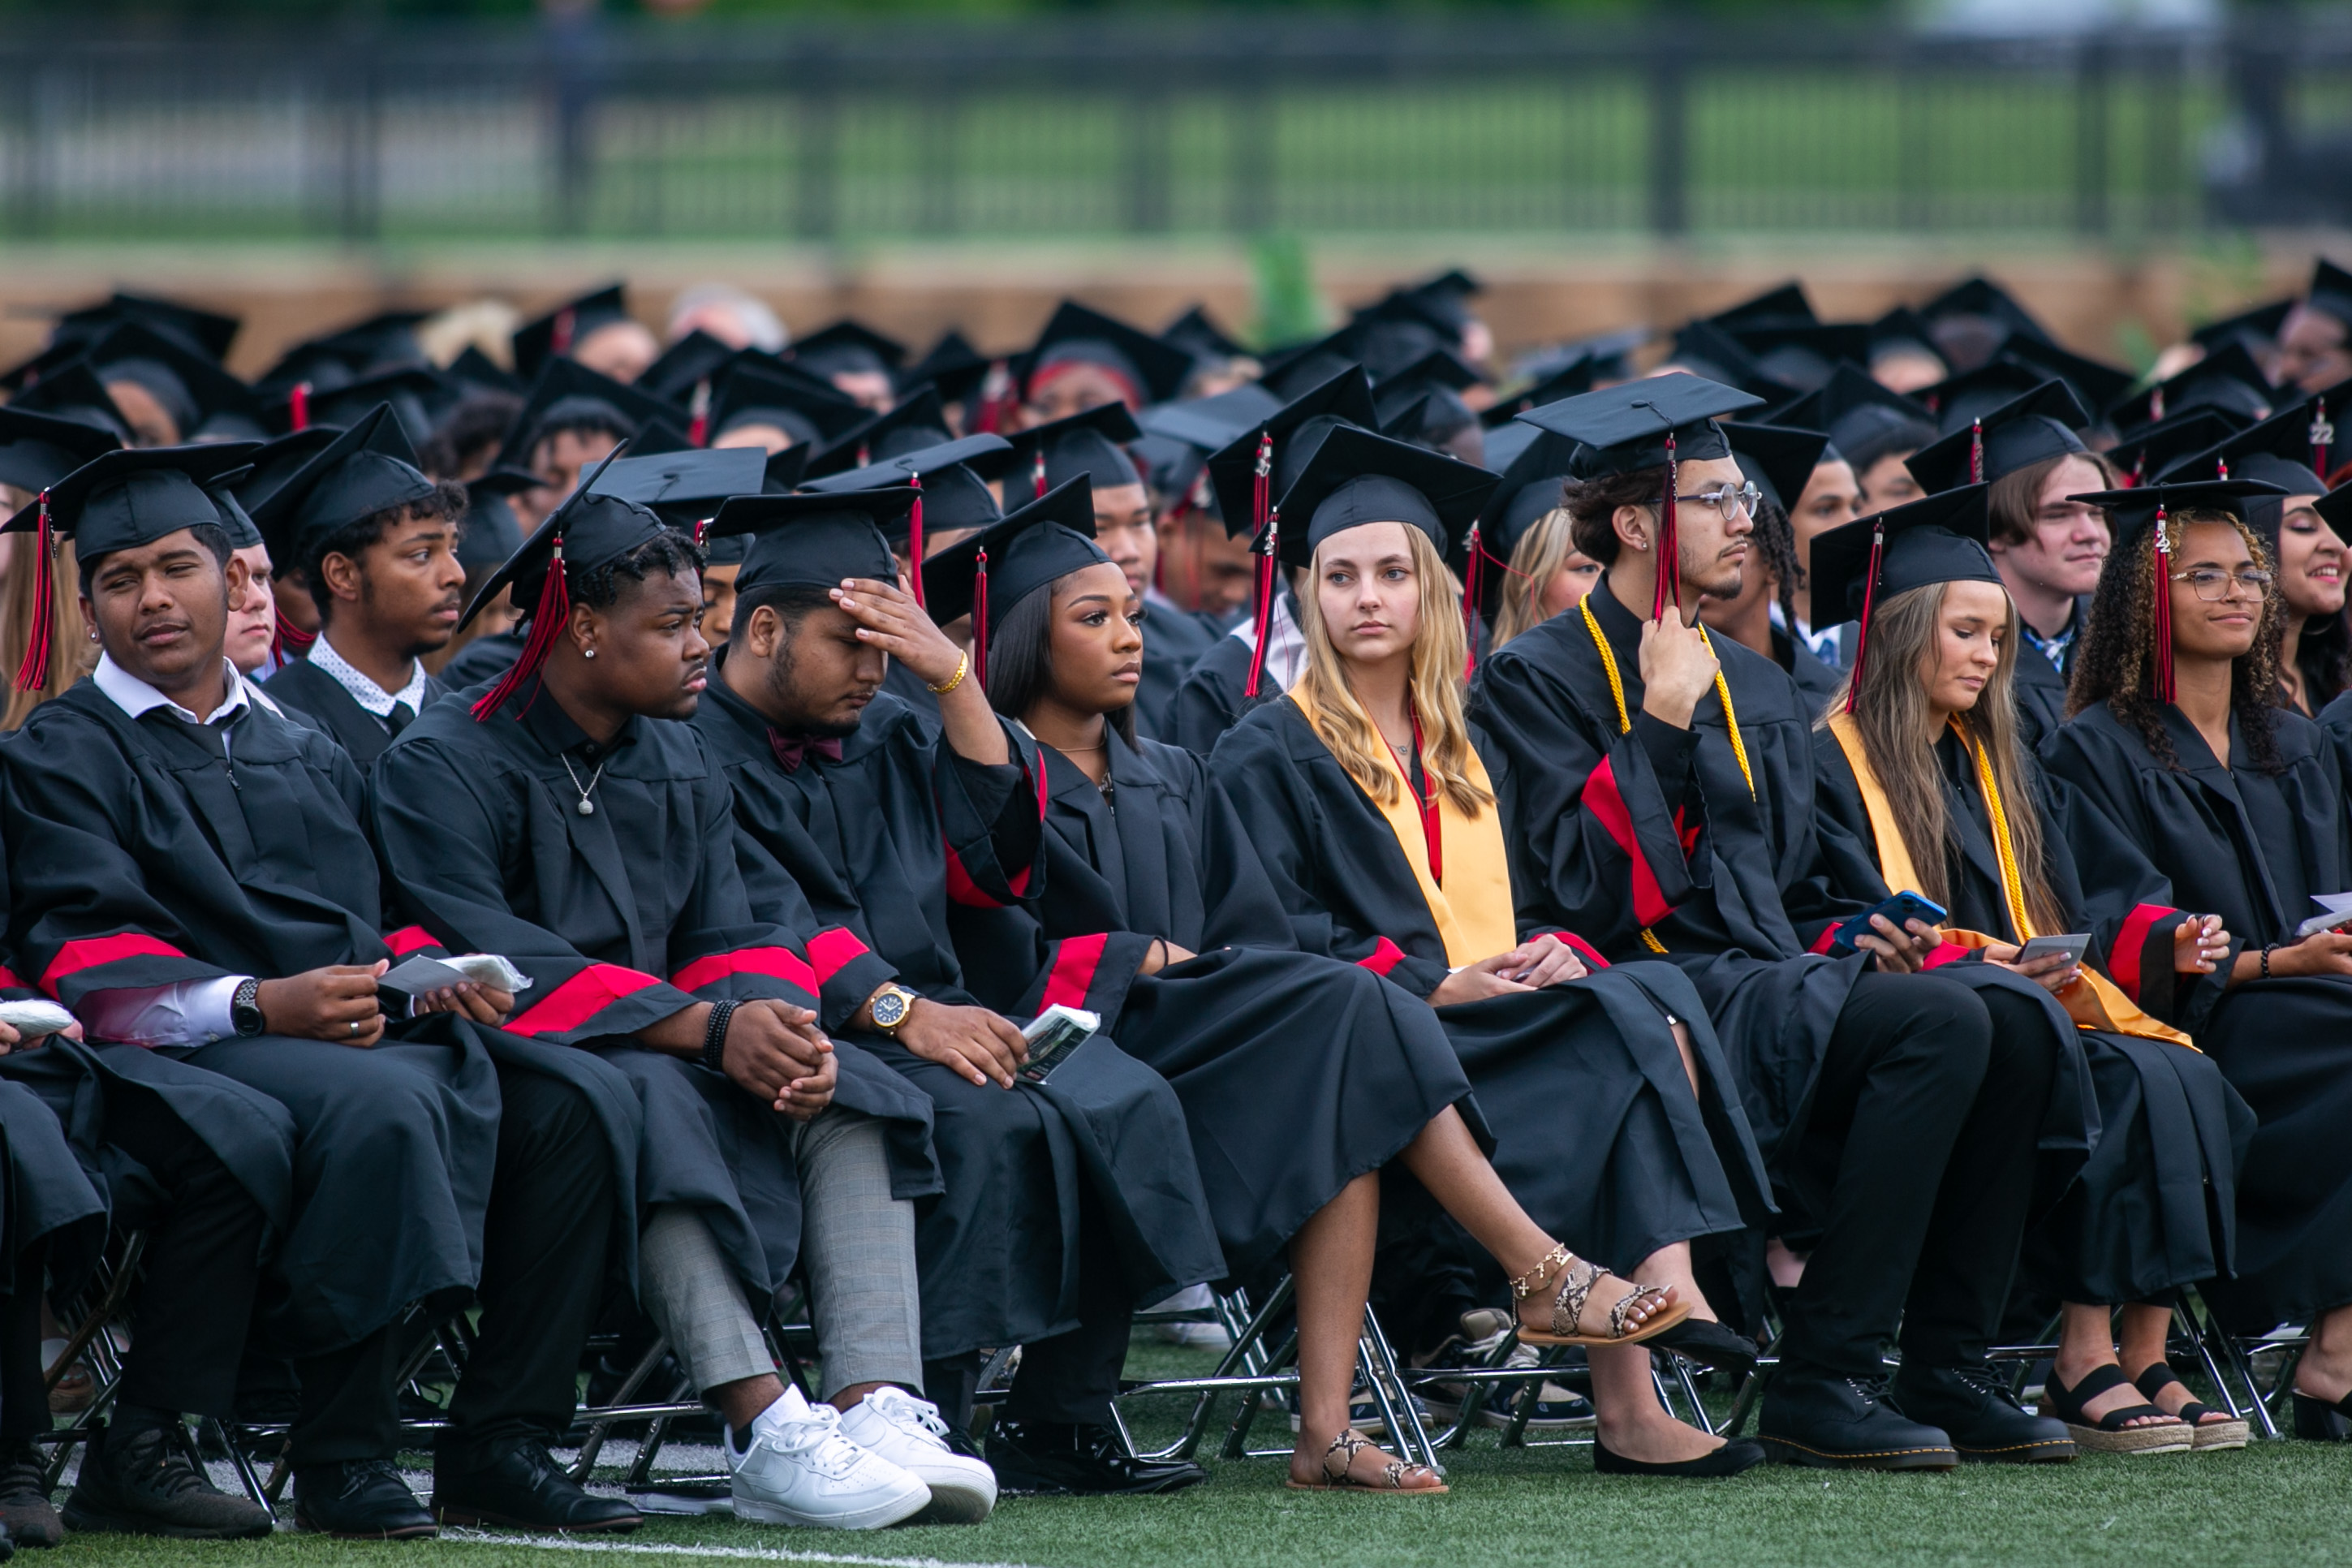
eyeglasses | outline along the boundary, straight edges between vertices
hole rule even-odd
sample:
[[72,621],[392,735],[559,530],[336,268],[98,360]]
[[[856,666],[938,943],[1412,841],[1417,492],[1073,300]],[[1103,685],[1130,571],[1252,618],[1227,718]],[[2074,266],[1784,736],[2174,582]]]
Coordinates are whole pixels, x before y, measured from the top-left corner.
[[1736,489],[1721,487],[1694,495],[1677,495],[1676,500],[1681,502],[1706,505],[1727,521],[1734,516],[1753,517],[1762,494],[1751,480]]
[[2231,584],[2245,589],[2250,596],[2259,599],[2264,595],[2274,580],[2272,574],[2263,571],[2250,569],[2232,574],[2217,569],[2202,568],[2172,574],[2172,581],[2187,581],[2199,599],[2209,602],[2221,602],[2231,597]]

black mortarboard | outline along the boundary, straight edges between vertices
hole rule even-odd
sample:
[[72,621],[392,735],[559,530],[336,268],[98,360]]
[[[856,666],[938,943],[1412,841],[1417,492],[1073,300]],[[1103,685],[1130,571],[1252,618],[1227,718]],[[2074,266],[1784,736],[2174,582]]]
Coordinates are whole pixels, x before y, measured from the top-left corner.
[[1822,432],[1770,424],[1747,424],[1726,421],[1722,426],[1745,477],[1755,483],[1765,499],[1785,513],[1792,512],[1830,443]]
[[2065,383],[2086,411],[2105,410],[2128,393],[2138,378],[2134,373],[2066,350],[2060,346],[2020,334],[2004,346],[2001,358],[2016,361],[2045,375],[2054,376]]
[[247,549],[265,542],[259,529],[228,487],[210,485],[205,488],[215,509],[217,520],[226,535],[232,551]]
[[89,345],[89,338],[56,338],[32,357],[0,372],[0,389],[15,392],[30,385],[58,368],[80,359]]
[[509,394],[520,397],[526,395],[529,388],[526,381],[497,364],[477,345],[468,342],[446,366],[446,374],[454,379],[485,390]]
[[869,415],[810,458],[808,471],[816,476],[843,472],[901,454],[939,446],[952,439],[938,388],[926,384],[901,399],[888,412]]
[[0,406],[0,482],[27,492],[38,492],[105,453],[123,445],[114,434],[88,423],[9,405]]
[[1813,324],[1819,320],[1798,280],[1793,280],[1702,319],[1726,331],[1735,332],[1756,328],[1780,328]]
[[1986,545],[1990,536],[1989,485],[1972,484],[1930,495],[1823,532],[1813,539],[1808,576],[1815,619],[1825,624],[1848,617],[1861,622],[1846,707],[1850,713],[1859,690],[1875,606],[1892,597],[1923,587],[1951,582],[2002,582]]
[[47,414],[102,430],[126,444],[130,439],[129,424],[86,359],[77,358],[55,366],[13,396],[7,405],[25,411]]
[[[2051,342],[2049,331],[2007,291],[1981,275],[1958,283],[1919,308],[1916,315],[1929,325],[1931,331],[1940,323],[1957,317],[1979,317],[1988,319],[2007,332]],[[1937,335],[1939,353],[1943,352],[1943,334]]]
[[516,470],[494,468],[466,482],[467,509],[456,552],[459,563],[469,575],[504,562],[520,548],[523,541],[522,530],[510,504],[510,497],[539,483],[534,476]]
[[2189,340],[2210,350],[2235,342],[2253,352],[2258,348],[2273,347],[2288,314],[2298,301],[2291,297],[2257,306],[2207,323],[2189,331]]
[[1249,350],[1224,332],[1211,318],[1203,306],[1195,303],[1160,331],[1160,340],[1193,356],[1197,361],[1216,362],[1248,355]]
[[1969,428],[1975,420],[2032,392],[2053,378],[2048,374],[2014,360],[1998,358],[1973,367],[1912,395],[1934,412],[1939,436],[1948,436]]
[[1413,310],[1456,338],[1474,316],[1467,300],[1483,290],[1483,284],[1465,270],[1454,268],[1394,290],[1373,309],[1405,307]]
[[536,374],[522,410],[518,414],[492,466],[530,469],[532,451],[550,435],[567,429],[597,429],[624,439],[635,437],[652,422],[673,422],[677,415],[674,405],[569,359],[558,356],[547,359]]
[[908,346],[852,319],[844,319],[795,342],[786,350],[787,360],[808,373],[824,378],[842,374],[877,373],[894,376],[908,356]]
[[903,372],[902,383],[908,389],[926,384],[935,386],[943,401],[951,403],[963,401],[980,389],[992,362],[979,353],[961,332],[950,328],[924,356]]
[[426,358],[416,340],[415,329],[430,313],[419,310],[388,311],[301,342],[288,349],[274,365],[253,384],[266,401],[281,401],[299,383],[310,382],[316,390],[345,384],[373,372],[399,366],[425,364]]
[[2161,472],[2158,482],[2168,483],[2204,479],[2235,479],[2259,481],[2278,487],[2282,494],[2249,496],[2242,513],[2247,523],[2263,535],[2275,554],[2286,498],[2299,495],[2318,496],[2326,493],[2326,480],[2314,469],[2310,408],[2299,404],[2244,431],[2234,433],[2210,448],[2178,459]]
[[758,447],[699,449],[626,458],[605,467],[596,483],[596,493],[644,505],[670,527],[694,536],[697,523],[712,517],[722,501],[736,496],[756,496],[762,493],[767,455]]
[[1040,497],[1083,472],[1089,477],[1096,490],[1142,483],[1141,475],[1122,447],[1142,433],[1125,405],[1113,402],[1013,434],[1008,450],[973,466],[989,477],[1003,476],[1007,498],[1017,501]]
[[1896,306],[1869,324],[1869,362],[1874,363],[1882,355],[1898,352],[1925,353],[1940,360],[1942,356],[1927,321],[1908,307]]
[[2314,509],[2340,538],[2352,537],[2352,484],[2346,484],[2324,495],[2314,505]]
[[1490,625],[1498,611],[1512,557],[1528,526],[1561,505],[1562,484],[1571,477],[1578,443],[1553,433],[1520,426],[1531,437],[1507,468],[1448,560],[1464,582],[1466,599]]
[[667,348],[631,384],[641,390],[669,401],[691,414],[690,403],[698,384],[713,381],[736,357],[739,351],[698,327]]
[[987,647],[1006,615],[1026,596],[1070,573],[1109,561],[1094,540],[1093,502],[1089,480],[1082,474],[973,535],[943,549],[922,564],[926,607],[933,621],[943,626],[968,613],[972,616],[973,673],[985,683]]
[[1883,385],[1854,365],[1840,365],[1822,388],[1773,412],[1769,421],[1781,426],[1822,430],[1841,456],[1866,466],[1890,451],[1916,449],[1931,442],[1937,435],[1933,417],[1920,403]]
[[512,336],[512,357],[519,374],[535,378],[551,360],[570,355],[575,344],[604,327],[633,319],[626,307],[623,285],[618,282],[579,297],[519,328]]
[[1033,396],[1037,374],[1055,363],[1073,361],[1094,363],[1111,370],[1134,387],[1138,404],[1161,403],[1178,395],[1193,371],[1192,355],[1113,318],[1065,299],[1031,348],[1015,362],[1013,374],[1024,396]]
[[249,511],[266,504],[276,491],[342,434],[341,426],[314,424],[301,431],[283,435],[263,445],[252,454],[248,469],[235,481],[234,488],[240,504]]
[[1272,352],[1263,358],[1262,384],[1285,401],[1296,399],[1361,363],[1351,329],[1345,329],[1322,339],[1291,344]]
[[2257,480],[2233,479],[2177,483],[2160,480],[2127,489],[2074,494],[2069,500],[2100,505],[2107,510],[2116,553],[2140,547],[2145,534],[2155,552],[2158,591],[2154,594],[2150,667],[2157,700],[2168,705],[2175,699],[2169,588],[2171,554],[2167,529],[2152,525],[2174,513],[2193,510],[2220,510],[2242,517],[2250,498],[2280,495],[2279,487]]
[[1297,478],[1283,491],[1278,506],[1289,521],[1278,540],[1279,559],[1287,564],[1307,566],[1321,543],[1338,532],[1372,522],[1395,521],[1421,528],[1443,555],[1479,513],[1499,484],[1499,477],[1475,466],[1355,426],[1338,426],[1318,442]]
[[1759,402],[1777,403],[1798,395],[1801,389],[1773,378],[1739,341],[1711,322],[1700,321],[1687,323],[1675,334],[1666,363],[1681,368],[1684,374],[1721,384],[1736,386],[1758,396]]
[[805,481],[805,488],[814,493],[847,494],[885,487],[909,486],[919,491],[919,506],[907,510],[892,536],[894,542],[904,538],[910,559],[920,560],[925,552],[922,535],[929,531],[959,531],[990,526],[1005,515],[973,465],[1008,452],[1009,445],[1001,436],[977,435],[898,455],[861,468]]
[[389,404],[412,445],[420,446],[430,438],[437,415],[451,398],[452,388],[446,378],[431,368],[409,366],[373,374],[337,387],[298,394],[274,413],[283,416],[276,421],[281,430],[316,424],[347,426],[379,404]]
[[785,494],[799,488],[814,447],[803,443],[768,456],[762,494]]
[[2120,432],[2200,406],[2210,405],[2259,420],[2269,417],[2275,395],[2264,373],[2242,342],[2228,342],[2173,376],[2111,406],[2108,416]]
[[1549,434],[1515,418],[1486,432],[1482,444],[1482,466],[1497,472],[1506,469],[1522,455],[1537,439]]
[[1137,424],[1147,436],[1160,436],[1186,445],[1203,455],[1217,451],[1280,410],[1283,401],[1261,384],[1250,383],[1208,397],[1156,405],[1135,416]]
[[2074,432],[2088,417],[2064,382],[2051,378],[2023,395],[1985,413],[1980,418],[1911,455],[1905,465],[1929,493],[1939,493],[1979,482],[1989,483],[2047,458],[2085,451],[2085,447]]
[[1671,373],[1595,391],[1527,411],[1518,419],[1580,442],[1588,449],[1579,462],[1583,477],[1631,472],[1665,465],[1669,461],[1668,438],[1672,436],[1674,461],[1701,460],[1728,456],[1729,445],[1716,421],[1725,416],[1762,406],[1764,400],[1740,390],[1686,373]]
[[2205,405],[2139,428],[2104,453],[2123,479],[2125,489],[2162,475],[2180,458],[2213,447],[2239,430],[2250,427],[2251,422],[2220,409]]
[[836,493],[747,496],[729,500],[711,521],[709,532],[713,541],[740,537],[748,541],[736,584],[738,598],[757,589],[788,585],[824,589],[851,577],[896,582],[898,567],[886,535],[900,523],[916,499],[916,491],[907,486],[886,486]]
[[1509,423],[1519,412],[1591,391],[1601,362],[1591,354],[1580,354],[1553,369],[1519,392],[1497,401],[1479,415],[1481,424],[1491,430]]
[[[1265,510],[1289,484],[1324,432],[1339,424],[1370,426],[1378,418],[1370,385],[1361,368],[1349,365],[1242,432],[1209,458],[1207,465],[1228,536],[1249,535],[1264,525]],[[1263,487],[1258,483],[1261,457],[1266,463]]]
[[2352,327],[2352,273],[2323,258],[2317,260],[2305,300],[2310,307]]
[[269,546],[273,562],[284,569],[297,565],[324,539],[368,516],[425,499],[436,493],[436,484],[421,471],[415,454],[390,405],[378,404],[249,509]]
[[823,379],[793,364],[766,364],[738,358],[714,390],[706,427],[712,441],[734,427],[750,424],[770,425],[785,431],[798,444],[810,441],[823,447],[867,418],[871,411]]
[[177,342],[216,363],[225,360],[241,325],[240,319],[171,300],[118,292],[100,304],[66,312],[58,319],[55,340],[84,342],[95,341],[123,322],[138,322],[164,333]]
[[1742,329],[1733,334],[1751,353],[1762,374],[1779,384],[1810,391],[1824,385],[1840,363],[1866,364],[1870,346],[1869,327],[1861,323],[1813,323]]
[[1440,382],[1406,374],[1377,385],[1375,392],[1377,427],[1398,437],[1438,450],[1465,429],[1478,426],[1477,416],[1454,388]]
[[135,318],[114,327],[90,346],[89,363],[102,383],[129,380],[145,389],[170,414],[185,442],[202,432],[242,438],[262,435],[258,402],[246,384],[179,338]]

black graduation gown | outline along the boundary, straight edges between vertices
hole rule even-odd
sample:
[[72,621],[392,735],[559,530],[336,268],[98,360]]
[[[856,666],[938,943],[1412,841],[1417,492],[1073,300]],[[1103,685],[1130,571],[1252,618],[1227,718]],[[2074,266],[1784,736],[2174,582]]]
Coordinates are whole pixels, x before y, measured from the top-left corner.
[[1219,641],[1220,633],[1200,617],[1162,604],[1148,608],[1143,627],[1144,646],[1139,679],[1134,702],[1138,733],[1150,738],[1173,740],[1172,724],[1177,691],[1198,661]]
[[[1034,910],[979,910],[957,921],[960,950],[975,975],[1034,967],[1042,942],[1099,948],[1101,967],[1129,976],[1103,1026],[1122,1047],[1166,1077],[1184,1104],[1192,1150],[1232,1278],[1246,1278],[1278,1253],[1301,1225],[1356,1177],[1389,1163],[1442,1109],[1466,1097],[1470,1086],[1430,1010],[1361,967],[1297,951],[1288,921],[1231,802],[1192,753],[1149,740],[1110,744],[1113,794],[1109,800],[1065,754],[1041,746],[1048,775],[1045,889]],[[1165,938],[1200,955],[1149,977],[1135,973],[1154,938]]]
[[2090,595],[2076,599],[2071,624],[2077,631],[2066,645],[2064,663],[2054,663],[2030,641],[2021,637],[2013,685],[2022,744],[2035,749],[2066,722],[2066,702],[2073,662],[2084,645],[2083,631],[2090,612]]
[[[338,680],[305,658],[290,663],[263,684],[272,700],[339,742],[364,775],[394,737],[386,721],[362,707]],[[427,707],[449,690],[436,679],[428,676],[421,702]]]
[[1805,700],[1816,712],[1837,692],[1842,683],[1842,673],[1831,668],[1783,629],[1776,625],[1771,630],[1774,659],[1792,679]]
[[[2278,709],[2271,714],[2284,770],[2273,776],[2255,770],[2234,719],[2226,769],[2177,708],[2164,717],[2179,767],[2167,767],[2105,703],[2081,712],[2044,742],[2043,765],[2070,786],[2066,811],[2097,814],[2069,831],[2094,919],[2119,922],[2117,979],[2146,1011],[2189,1033],[2252,1108],[2259,1122],[2237,1184],[2238,1279],[2206,1288],[2232,1324],[2262,1330],[2352,1301],[2352,1069],[2340,1045],[2352,1018],[2352,980],[2335,976],[2282,978],[2225,986],[2231,960],[2209,976],[2172,974],[2170,931],[2191,914],[2220,913],[2238,952],[2292,940],[2294,926],[2318,910],[2311,893],[2352,891],[2352,854],[2337,760],[2315,722]],[[2102,852],[2111,835],[2128,854]]]
[[[1610,966],[1588,943],[1575,942],[1595,973],[1566,984],[1434,1009],[1477,1094],[1497,1172],[1532,1216],[1577,1251],[1624,1272],[1669,1243],[1740,1230],[1770,1212],[1765,1173],[1721,1047],[1689,982],[1672,967],[1646,963]],[[1413,995],[1426,997],[1448,974],[1446,950],[1412,870],[1385,816],[1333,758],[1296,705],[1286,700],[1251,712],[1221,741],[1209,769],[1230,795],[1302,948],[1368,967]],[[1702,1090],[1695,1099],[1666,1015],[1688,1024]],[[1501,754],[1484,736],[1473,736],[1499,789]]]
[[937,734],[940,728],[938,700],[919,676],[899,660],[890,659],[881,689],[903,702],[924,723],[930,733]]
[[1244,696],[1254,648],[1245,639],[1228,633],[1201,655],[1177,689],[1167,727],[1160,736],[1203,757],[1213,750],[1220,737],[1248,711],[1281,697],[1280,685],[1270,678],[1263,679],[1258,698]]
[[[2165,1041],[2077,1028],[2092,1072],[2100,1131],[2079,1178],[2026,1240],[2026,1267],[2066,1300],[2103,1304],[2156,1299],[2168,1290],[2229,1272],[2232,1267],[2236,1173],[2253,1131],[2253,1117],[2211,1058]],[[2009,916],[1987,810],[1970,757],[1948,731],[1937,743],[1947,810],[1959,839],[1947,855],[1948,924],[2013,942],[2021,940]],[[1834,889],[1869,904],[1892,895],[1879,871],[1877,840],[1848,759],[1833,735],[1816,731],[1818,831]],[[2091,931],[2087,965],[2108,973],[2123,919],[2111,908],[2103,920],[2089,920],[2074,856],[2036,771],[2034,805],[2044,825],[2042,878],[2063,910],[2067,931]]]
[[[35,1090],[20,1082],[0,1078],[0,1252],[11,1266],[0,1294],[13,1290],[16,1260],[37,1247],[53,1298],[67,1300],[79,1289],[103,1250],[109,1227],[109,1204],[82,1152],[69,1140],[66,1123]],[[54,1037],[9,1052],[29,1058],[54,1049],[77,1059],[86,1053],[79,1043]],[[26,1000],[39,994],[0,966],[0,1000]],[[89,1123],[102,1114],[98,1094],[83,1096],[89,1104]],[[88,1070],[76,1070],[75,1079],[95,1079]],[[140,1224],[140,1215],[126,1213],[126,1224]],[[100,1142],[94,1135],[89,1142],[94,1154]]]
[[[1713,637],[1756,785],[1751,796],[1717,693],[1702,699],[1686,731],[1642,714],[1638,618],[1616,600],[1606,574],[1587,599],[1612,650],[1633,729],[1621,734],[1608,679],[1581,613],[1562,614],[1513,640],[1479,671],[1472,710],[1508,764],[1497,780],[1521,924],[1575,931],[1612,962],[1660,955],[1691,979],[1729,1059],[1758,1142],[1778,1174],[1780,1151],[1794,1148],[1807,1121],[1822,1051],[1867,957],[1815,952],[1832,924],[1867,907],[1830,891],[1813,826],[1812,711],[1778,665],[1727,637]],[[2080,1049],[2069,1047],[2041,1134],[2042,1192],[2055,1196],[2087,1152],[2093,1105]],[[1954,979],[2015,987],[2063,1018],[2047,993],[2011,974],[1973,964]],[[1659,955],[1642,939],[1645,929],[1665,948]],[[1826,1194],[1793,1193],[1810,1208]]]
[[[363,828],[364,789],[350,759],[327,738],[251,704],[230,724],[225,761],[218,729],[192,727],[160,709],[135,721],[88,680],[39,710],[5,755],[14,948],[39,984],[70,1007],[105,988],[156,986],[242,973],[278,978],[329,964],[370,963],[427,943],[422,933],[391,931],[383,918],[376,859]],[[413,1302],[453,1306],[478,1282],[483,1215],[492,1178],[499,1100],[495,1069],[474,1026],[446,1016],[403,1022],[367,1051],[266,1036],[147,1052],[121,1044],[93,1051],[110,1094],[130,1082],[159,1092],[286,1227],[271,1281],[278,1348],[296,1355],[333,1351],[383,1327]],[[284,1107],[274,1116],[253,1114],[250,1090]],[[291,1183],[283,1169],[289,1111],[293,1123]],[[33,1052],[22,1061],[51,1068],[63,1058]]]
[[519,627],[477,637],[457,651],[435,676],[446,691],[464,690],[501,678],[520,655],[526,642],[526,629]]
[[[1013,736],[1017,765],[989,767],[962,759],[902,702],[877,695],[837,762],[810,751],[791,772],[780,764],[764,719],[715,678],[694,722],[733,789],[738,855],[755,909],[854,937],[859,959],[826,975],[822,1001],[829,1026],[855,1013],[883,978],[953,1005],[984,1001],[1018,1018],[1055,1003],[1113,1013],[1118,966],[1081,948],[1050,950],[976,998],[955,951],[947,911],[951,899],[987,908],[1018,903],[1041,875],[1035,752]],[[866,1045],[930,1101],[943,1188],[918,1208],[925,1359],[1048,1338],[1077,1327],[1080,1201],[1091,1192],[1119,1249],[1118,1264],[1137,1300],[1152,1300],[1224,1273],[1174,1091],[1101,1035],[1064,1062],[1046,1085],[981,1086],[877,1036]]]
[[[655,1205],[696,1208],[758,1303],[783,1289],[799,1256],[801,1200],[789,1121],[719,1073],[625,1037],[701,1000],[773,998],[813,1008],[818,999],[808,956],[788,931],[753,914],[735,863],[727,785],[688,724],[634,717],[607,747],[593,746],[551,696],[532,687],[484,723],[472,717],[473,691],[433,706],[384,753],[372,781],[371,802],[387,867],[416,919],[454,950],[500,952],[535,982],[500,1035],[501,1049],[620,1089],[634,1111],[635,1146],[616,1152],[623,1193],[635,1195],[631,1232]],[[936,1180],[928,1154],[928,1108],[853,1044],[839,1041],[836,1103],[886,1122],[896,1194],[913,1197]],[[593,813],[581,815],[579,784],[594,776]]]

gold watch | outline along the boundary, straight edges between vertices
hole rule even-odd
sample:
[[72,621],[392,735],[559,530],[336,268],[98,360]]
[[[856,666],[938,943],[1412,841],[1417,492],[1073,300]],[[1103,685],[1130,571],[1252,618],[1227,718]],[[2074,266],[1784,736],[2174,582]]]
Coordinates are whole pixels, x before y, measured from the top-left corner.
[[877,991],[869,1000],[869,1015],[877,1030],[895,1038],[897,1031],[909,1015],[912,1004],[920,997],[919,994],[895,983],[887,983]]

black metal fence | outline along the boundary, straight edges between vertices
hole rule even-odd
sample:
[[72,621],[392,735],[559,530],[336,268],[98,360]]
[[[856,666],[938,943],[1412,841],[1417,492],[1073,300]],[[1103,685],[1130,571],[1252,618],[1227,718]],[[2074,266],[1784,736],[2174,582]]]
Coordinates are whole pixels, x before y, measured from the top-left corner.
[[18,239],[338,237],[356,242],[566,236],[795,240],[1213,234],[1953,232],[2154,237],[2216,222],[2340,220],[2352,192],[2352,22],[2242,15],[2230,32],[1988,40],[1787,21],[1759,32],[1695,19],[1615,31],[1512,16],[1368,21],[1232,11],[1182,23],[1139,19],[986,28],[942,24],[823,29],[578,24],[506,32],[416,27],[331,37],[0,38],[0,233]]

